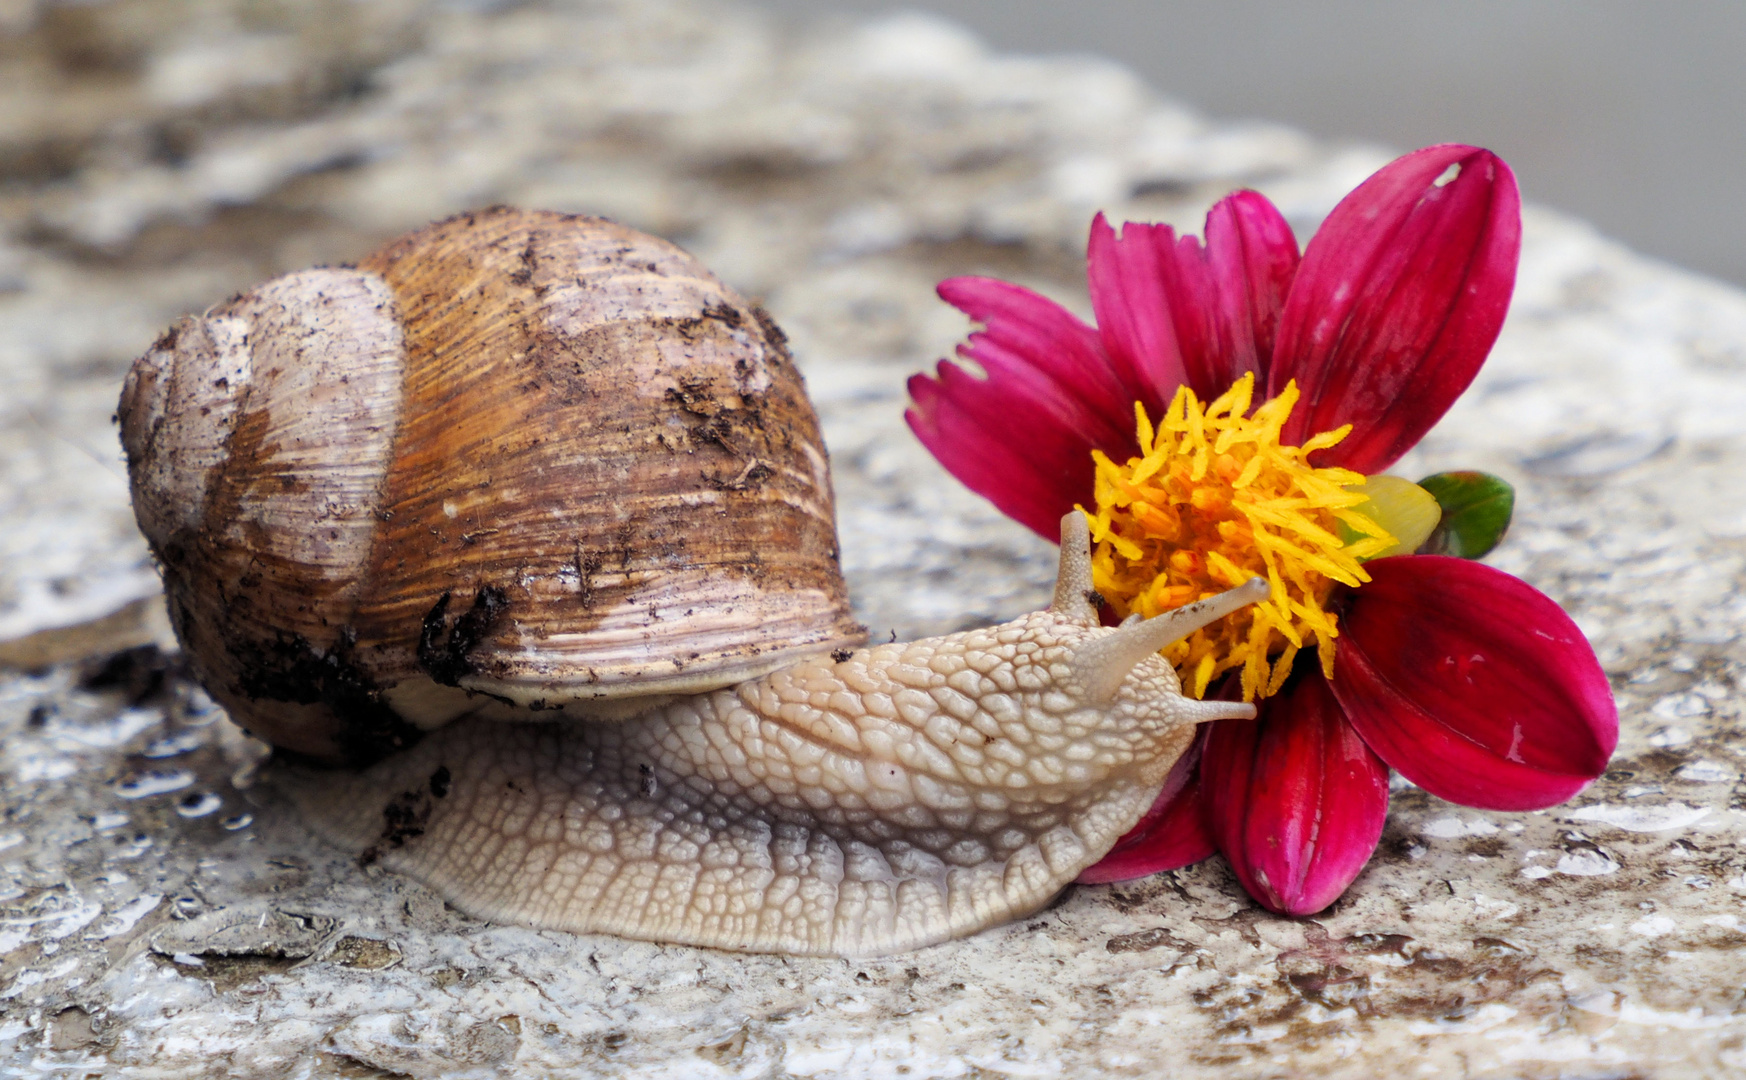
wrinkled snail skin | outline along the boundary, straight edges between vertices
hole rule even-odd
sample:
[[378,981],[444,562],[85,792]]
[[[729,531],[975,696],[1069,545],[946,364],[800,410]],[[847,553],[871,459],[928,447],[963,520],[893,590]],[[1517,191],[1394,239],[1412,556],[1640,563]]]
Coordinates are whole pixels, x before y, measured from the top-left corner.
[[966,934],[1036,910],[1108,850],[1148,807],[1200,721],[1254,714],[1249,705],[1186,699],[1159,648],[1267,592],[1260,580],[1148,621],[1103,628],[1090,603],[1089,535],[1080,514],[1064,519],[1061,568],[1052,607],[1000,626],[867,649],[840,573],[828,463],[817,419],[776,326],[674,245],[598,219],[499,208],[449,219],[395,241],[354,267],[312,269],[273,280],[169,331],[129,371],[118,413],[138,520],[161,565],[171,619],[196,676],[239,723],[280,750],[279,780],[314,828],[345,849],[422,881],[464,911],[496,921],[742,950],[855,955],[895,952]]
[[1250,705],[1184,698],[1158,647],[1265,593],[1259,581],[1186,612],[1117,630],[1101,627],[1085,598],[1090,571],[1083,518],[1064,522],[1063,568],[1055,606],[1000,626],[807,660],[731,688],[671,702],[616,724],[508,725],[465,719],[361,774],[301,773],[288,787],[311,824],[339,846],[426,883],[463,911],[494,921],[739,950],[835,955],[876,955],[920,947],[1000,924],[1040,908],[1104,853],[1148,808],[1199,722],[1254,713]]

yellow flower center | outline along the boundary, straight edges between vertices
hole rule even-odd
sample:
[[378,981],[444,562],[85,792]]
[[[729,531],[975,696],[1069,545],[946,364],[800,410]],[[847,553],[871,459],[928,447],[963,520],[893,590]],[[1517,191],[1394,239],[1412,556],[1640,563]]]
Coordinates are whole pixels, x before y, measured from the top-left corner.
[[1210,404],[1203,404],[1186,385],[1179,389],[1156,430],[1139,403],[1134,406],[1141,455],[1120,466],[1096,450],[1095,514],[1088,512],[1093,540],[1093,585],[1119,616],[1152,616],[1231,588],[1257,575],[1271,584],[1270,598],[1229,616],[1164,649],[1188,693],[1201,698],[1215,678],[1239,668],[1244,701],[1278,692],[1301,649],[1315,647],[1324,673],[1332,674],[1337,617],[1326,605],[1337,583],[1357,587],[1369,579],[1360,562],[1397,548],[1397,539],[1358,507],[1368,501],[1364,476],[1346,469],[1312,467],[1305,462],[1311,452],[1340,443],[1352,426],[1315,435],[1300,447],[1279,445],[1279,434],[1299,396],[1295,383],[1248,415],[1254,379],[1248,374]]

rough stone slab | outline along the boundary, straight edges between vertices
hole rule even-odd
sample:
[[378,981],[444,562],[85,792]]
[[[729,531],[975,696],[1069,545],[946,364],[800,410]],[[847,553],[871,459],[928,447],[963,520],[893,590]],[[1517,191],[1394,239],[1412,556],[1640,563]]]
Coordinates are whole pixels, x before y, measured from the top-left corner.
[[1120,67],[993,55],[950,26],[909,15],[797,37],[742,10],[682,3],[475,5],[114,2],[8,14],[0,62],[0,521],[0,640],[12,657],[52,646],[59,664],[0,672],[0,1066],[9,1075],[169,1077],[296,1075],[735,1077],[1179,1076],[1715,1076],[1746,1070],[1746,825],[1739,726],[1746,600],[1746,295],[1634,256],[1559,214],[1529,210],[1520,285],[1505,334],[1478,383],[1400,471],[1486,467],[1518,484],[1518,523],[1493,560],[1563,602],[1593,639],[1619,694],[1624,732],[1612,772],[1568,806],[1533,814],[1482,814],[1401,789],[1378,855],[1339,905],[1312,920],[1279,920],[1250,904],[1219,861],[1125,885],[1073,889],[1035,920],[873,963],[753,957],[487,925],[459,916],[417,885],[344,860],[310,840],[254,768],[259,755],[149,645],[162,631],[135,619],[19,642],[104,615],[152,590],[151,569],[131,524],[109,415],[123,368],[171,320],[277,271],[355,257],[385,237],[461,207],[501,201],[605,213],[676,239],[773,310],[792,335],[833,446],[845,565],[864,621],[905,637],[991,621],[1046,602],[1053,553],[946,478],[902,428],[903,380],[966,330],[931,289],[945,275],[984,271],[1026,282],[1084,312],[1082,238],[1094,208],[1196,228],[1207,205],[1236,185],[1265,190],[1304,234],[1387,153],[1319,145],[1281,128],[1211,124],[1157,98]]

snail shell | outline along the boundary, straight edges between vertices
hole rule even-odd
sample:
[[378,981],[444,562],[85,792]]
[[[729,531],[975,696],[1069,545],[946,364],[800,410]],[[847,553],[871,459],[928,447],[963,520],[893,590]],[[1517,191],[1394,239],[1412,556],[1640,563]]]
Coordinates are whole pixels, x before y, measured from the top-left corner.
[[958,936],[1036,910],[1108,850],[1150,805],[1201,721],[1254,714],[1251,705],[1185,699],[1160,647],[1267,593],[1262,580],[1147,621],[1103,628],[1090,603],[1089,535],[1078,513],[1064,519],[1061,565],[1052,607],[996,627],[862,649],[838,569],[828,466],[815,419],[777,328],[672,245],[601,220],[496,209],[439,223],[395,242],[353,268],[311,270],[274,280],[168,332],[130,371],[119,410],[138,519],[161,562],[172,620],[198,677],[240,722],[301,762],[354,769],[282,769],[284,786],[316,830],[362,858],[415,876],[465,911],[498,921],[737,949],[826,954],[884,954]]
[[327,764],[366,764],[488,700],[528,709],[580,710],[603,699],[694,692],[739,682],[808,654],[861,643],[839,571],[828,465],[817,421],[780,332],[767,317],[672,244],[602,220],[498,209],[443,221],[392,243],[353,268],[311,270],[278,278],[166,333],[130,370],[119,411],[137,517],[162,566],[171,616],[199,677],[235,718],[272,745]]

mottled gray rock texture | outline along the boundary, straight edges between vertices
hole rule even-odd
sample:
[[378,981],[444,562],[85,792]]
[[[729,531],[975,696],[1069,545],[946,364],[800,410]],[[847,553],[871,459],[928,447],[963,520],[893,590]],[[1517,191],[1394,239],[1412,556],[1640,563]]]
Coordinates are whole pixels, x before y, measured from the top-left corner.
[[1280,920],[1251,904],[1219,861],[1125,885],[1075,888],[1035,919],[908,955],[864,963],[740,955],[487,925],[459,916],[418,885],[344,858],[314,842],[255,768],[260,754],[181,678],[151,601],[156,579],[131,520],[111,415],[124,366],[169,322],[278,271],[349,259],[434,216],[495,201],[606,214],[676,240],[772,310],[793,337],[834,453],[845,566],[864,622],[901,638],[986,623],[1047,602],[1053,551],[949,480],[903,428],[903,381],[967,330],[931,293],[939,277],[980,271],[1023,281],[1084,312],[1081,246],[1093,210],[1190,227],[1228,189],[1253,185],[1278,201],[1302,236],[1387,153],[1318,145],[1286,129],[1211,124],[1164,101],[1108,63],[994,56],[951,27],[911,15],[799,37],[738,9],[687,3],[376,4],[137,0],[57,6],[26,1],[0,7],[0,664],[0,1074],[26,1076],[1154,1076],[1714,1076],[1746,1072],[1746,740],[1738,731],[1746,656],[1746,296],[1622,251],[1573,220],[1529,209],[1519,290],[1501,341],[1476,385],[1400,471],[1484,467],[1519,485],[1517,525],[1492,561],[1542,588],[1573,612],[1615,680],[1624,731],[1612,772],[1567,806],[1532,814],[1480,814],[1401,789],[1378,855],[1340,903],[1315,919]]

